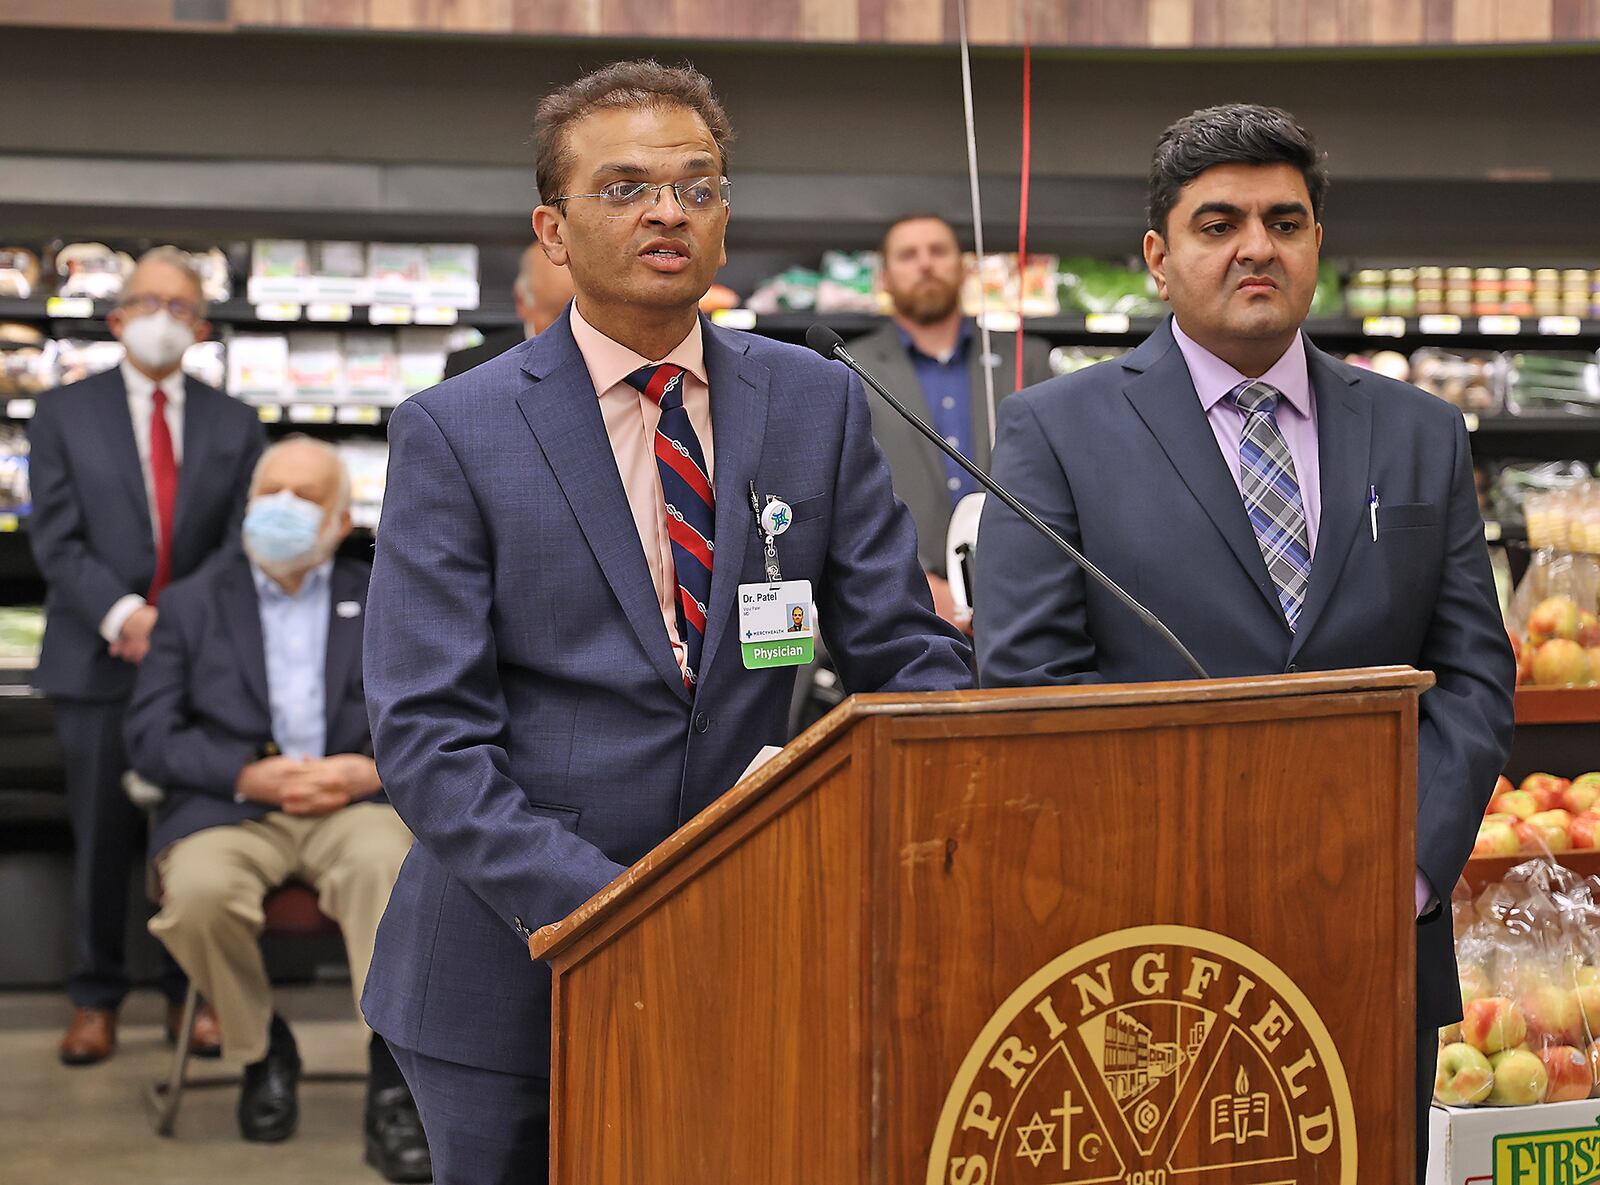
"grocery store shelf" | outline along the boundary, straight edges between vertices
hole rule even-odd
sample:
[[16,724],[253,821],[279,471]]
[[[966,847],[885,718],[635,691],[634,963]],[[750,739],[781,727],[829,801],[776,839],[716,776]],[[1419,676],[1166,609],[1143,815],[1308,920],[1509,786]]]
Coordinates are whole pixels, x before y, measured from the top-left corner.
[[1468,421],[1473,454],[1478,457],[1534,457],[1575,460],[1600,460],[1600,416],[1574,415],[1519,416],[1507,415]]
[[[1468,860],[1463,876],[1474,896],[1488,885],[1501,881],[1512,868],[1536,857],[1525,852],[1513,856],[1497,857],[1475,857]],[[1556,853],[1555,861],[1582,877],[1600,876],[1600,851],[1584,850]]]
[[1516,690],[1515,715],[1517,725],[1590,724],[1600,723],[1600,687],[1566,688],[1536,688],[1527,687]]
[[[336,328],[346,325],[357,328],[373,324],[369,306],[343,306],[339,316],[313,320],[304,316],[305,309],[286,319],[280,315],[262,316],[259,309],[267,309],[240,298],[212,304],[207,317],[213,324],[256,327],[279,330],[291,325]],[[115,306],[114,302],[89,300],[85,298],[37,298],[0,298],[0,319],[48,321],[78,324],[101,321]],[[482,328],[501,328],[520,324],[513,305],[503,304],[460,310],[456,322]],[[397,324],[392,313],[380,315],[379,325]]]

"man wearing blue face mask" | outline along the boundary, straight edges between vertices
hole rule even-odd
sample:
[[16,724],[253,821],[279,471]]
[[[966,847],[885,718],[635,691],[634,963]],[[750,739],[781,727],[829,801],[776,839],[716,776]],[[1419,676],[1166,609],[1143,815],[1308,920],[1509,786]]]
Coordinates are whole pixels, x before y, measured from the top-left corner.
[[[123,719],[138,665],[145,655],[164,589],[236,538],[251,469],[265,444],[262,428],[251,408],[185,375],[180,368],[185,349],[209,334],[201,281],[185,253],[161,246],[143,256],[106,323],[127,349],[121,366],[40,396],[29,430],[33,511],[27,527],[34,555],[47,584],[46,630],[34,684],[51,698],[64,757],[68,806],[75,845],[73,924],[76,956],[66,990],[76,1009],[59,1051],[64,1064],[85,1066],[107,1058],[115,1047],[117,1011],[130,988],[124,949],[132,868],[145,856],[145,819],[124,793]],[[185,985],[169,959],[160,985],[168,998],[168,1037],[175,1037]],[[207,1010],[195,1027],[198,1051],[216,1053],[216,1030]]]
[[[127,747],[135,769],[167,791],[150,837],[162,888],[161,911],[149,925],[216,1008],[224,1057],[245,1066],[237,1118],[244,1139],[270,1142],[287,1138],[296,1129],[299,1061],[293,1035],[272,1007],[269,982],[257,943],[265,894],[291,877],[314,885],[322,909],[340,923],[358,1001],[379,920],[412,837],[385,798],[371,753],[362,679],[361,644],[369,567],[334,554],[349,530],[349,476],[332,445],[298,436],[268,448],[257,468],[242,529],[243,555],[226,554],[168,590],[128,715]],[[367,1158],[390,1181],[428,1180],[429,1156],[410,1093],[382,1038],[372,1036],[366,1120]]]

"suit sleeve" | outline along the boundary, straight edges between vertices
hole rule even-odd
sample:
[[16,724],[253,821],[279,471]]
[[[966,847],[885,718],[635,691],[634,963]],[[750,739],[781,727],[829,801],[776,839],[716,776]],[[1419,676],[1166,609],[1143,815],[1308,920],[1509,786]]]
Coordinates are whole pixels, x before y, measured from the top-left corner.
[[242,525],[248,499],[249,490],[257,463],[266,446],[266,437],[264,427],[257,416],[252,415],[246,429],[248,437],[231,490],[231,508],[223,544],[224,549],[240,544]]
[[[1088,629],[1085,575],[1081,568],[992,495],[986,500],[980,526],[976,562],[975,624],[980,682],[984,687],[1027,686],[1098,682],[1095,648]],[[1030,398],[1018,394],[1001,404],[992,476],[1074,547],[1081,543],[1074,497],[1062,463],[1049,444]]]
[[849,691],[966,689],[973,685],[970,650],[960,634],[935,614],[928,585],[918,558],[916,531],[909,511],[894,498],[888,466],[871,433],[870,411],[859,379],[849,374],[841,454],[835,478],[829,548],[820,591],[816,589],[820,621],[828,649]]
[[255,758],[260,746],[256,740],[220,733],[194,721],[191,706],[194,701],[191,686],[193,675],[189,631],[198,626],[192,606],[177,597],[167,597],[152,634],[149,652],[139,665],[133,695],[123,726],[130,765],[143,777],[158,785],[232,801],[239,772]]
[[497,671],[491,543],[466,475],[438,423],[415,401],[400,405],[391,421],[388,481],[367,605],[364,674],[375,759],[388,798],[420,842],[515,931],[518,918],[530,930],[562,918],[624,871],[595,847],[530,807],[527,789],[512,781],[503,739],[512,726]]
[[1475,842],[1476,831],[1510,748],[1514,717],[1515,661],[1498,606],[1475,490],[1468,440],[1463,422],[1456,418],[1454,429],[1454,463],[1446,521],[1446,553],[1436,601],[1419,665],[1435,673],[1436,685],[1422,695],[1419,708],[1417,862],[1440,901],[1447,901]]
[[53,604],[77,618],[84,627],[97,634],[107,613],[121,597],[139,591],[131,588],[88,546],[85,513],[68,468],[65,439],[59,416],[47,397],[39,402],[39,411],[29,426],[29,476],[34,506],[27,526],[34,559],[51,591]]

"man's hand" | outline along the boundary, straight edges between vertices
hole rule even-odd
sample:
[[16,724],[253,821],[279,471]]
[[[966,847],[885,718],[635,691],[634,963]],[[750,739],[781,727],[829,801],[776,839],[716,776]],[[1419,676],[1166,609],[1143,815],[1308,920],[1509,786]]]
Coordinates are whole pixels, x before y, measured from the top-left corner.
[[972,636],[972,616],[970,612],[957,610],[948,580],[931,572],[926,573],[936,612],[940,617],[968,636]]
[[236,779],[235,790],[237,796],[245,800],[275,807],[281,806],[285,792],[294,780],[302,776],[308,764],[305,760],[281,756],[273,756],[253,762],[243,767]]
[[158,618],[157,607],[146,604],[133,611],[121,627],[117,642],[110,647],[110,655],[132,664],[140,664],[148,652],[150,636]]
[[373,759],[357,754],[341,754],[322,759],[306,761],[285,787],[281,799],[281,806],[288,814],[314,816],[329,814],[355,801],[375,794],[382,788]]

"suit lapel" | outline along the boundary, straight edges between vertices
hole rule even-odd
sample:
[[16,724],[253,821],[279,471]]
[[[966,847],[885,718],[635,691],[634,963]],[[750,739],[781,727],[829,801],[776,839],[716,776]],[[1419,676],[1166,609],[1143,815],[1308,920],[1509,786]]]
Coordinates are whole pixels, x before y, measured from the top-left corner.
[[[897,326],[891,323],[878,330],[874,336],[876,358],[867,367],[870,373],[898,397],[908,410],[927,423],[932,423],[931,409]],[[925,444],[918,438],[916,455],[928,478],[945,499],[949,498],[943,456],[930,444]],[[868,392],[869,401],[880,399],[876,394]]]
[[[568,313],[532,341],[522,367],[531,380],[516,397],[518,405],[566,498],[605,577],[652,664],[677,695],[688,698],[666,631],[654,588],[589,373],[572,334]],[[718,543],[722,539],[719,508]],[[720,437],[713,442],[720,455]]]
[[1321,512],[1306,601],[1299,618],[1291,659],[1298,653],[1327,605],[1342,572],[1367,505],[1372,443],[1372,400],[1360,387],[1356,372],[1343,373],[1323,353],[1307,344],[1307,360],[1316,404]]
[[258,594],[249,562],[240,556],[229,562],[229,568],[222,587],[229,633],[246,686],[270,721],[271,710]]
[[[770,371],[747,357],[748,346],[737,337],[703,320],[703,345],[711,403],[714,484],[716,499],[712,583],[701,671],[709,671],[731,618],[747,543],[756,528],[749,500],[750,483],[756,481],[768,414]],[[781,496],[785,491],[759,489],[758,494],[775,493]]]
[[1166,322],[1122,363],[1126,369],[1135,371],[1124,385],[1124,394],[1154,436],[1197,501],[1205,511],[1285,633],[1289,631],[1238,488],[1222,455],[1198,398],[1188,368]]
[[119,370],[107,371],[107,380],[102,396],[104,407],[96,417],[101,424],[109,460],[123,480],[135,518],[142,527],[141,538],[153,549],[153,530],[150,514],[149,498],[134,432],[126,388]]
[[[336,717],[344,699],[344,690],[349,684],[351,673],[360,660],[363,634],[365,590],[362,579],[336,558],[330,577],[329,619],[325,665],[325,721],[327,744],[331,747],[334,743]],[[341,612],[340,605],[357,605],[357,613]]]

